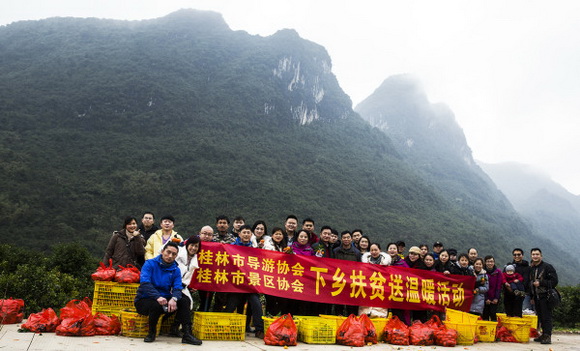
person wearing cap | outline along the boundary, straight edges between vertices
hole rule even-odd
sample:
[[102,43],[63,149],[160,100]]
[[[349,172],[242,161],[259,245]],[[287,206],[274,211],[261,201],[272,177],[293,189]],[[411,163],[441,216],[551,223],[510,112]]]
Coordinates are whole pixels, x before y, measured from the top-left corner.
[[[514,248],[512,251],[512,261],[507,263],[506,265],[513,265],[515,269],[515,272],[520,274],[523,278],[524,287],[525,287],[526,294],[520,307],[518,308],[521,310],[532,310],[533,312],[534,307],[531,303],[530,290],[529,281],[529,277],[530,265],[528,261],[524,259],[524,251],[520,248]],[[505,265],[504,269],[505,272]]]
[[405,258],[404,253],[404,252],[406,245],[404,241],[397,241],[396,244],[399,256],[403,259]]
[[410,268],[421,269],[425,269],[424,264],[421,258],[421,249],[417,246],[412,246],[409,250],[407,257],[404,259],[407,264]]
[[454,264],[458,263],[457,262],[458,256],[458,252],[456,249],[452,248],[451,248],[447,250],[449,255],[449,261]]
[[436,241],[433,245],[433,250],[432,254],[435,259],[435,260],[439,259],[439,255],[444,248],[443,244],[440,241]]
[[179,243],[184,240],[178,233],[173,230],[174,226],[175,218],[171,215],[166,215],[161,218],[160,222],[161,228],[152,235],[147,241],[145,249],[145,260],[153,258],[159,254],[161,250],[168,241],[173,241]]

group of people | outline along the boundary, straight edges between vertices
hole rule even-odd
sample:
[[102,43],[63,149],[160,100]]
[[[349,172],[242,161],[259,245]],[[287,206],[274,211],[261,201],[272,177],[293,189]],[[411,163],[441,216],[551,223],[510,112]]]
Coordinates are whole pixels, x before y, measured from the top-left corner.
[[[154,342],[157,321],[162,314],[177,312],[170,334],[183,337],[181,342],[198,345],[202,343],[191,334],[192,291],[199,295],[199,311],[230,312],[242,312],[247,301],[247,318],[253,320],[255,336],[263,339],[262,304],[258,293],[232,293],[196,291],[192,288],[191,279],[197,266],[197,254],[204,242],[217,242],[283,252],[291,254],[330,258],[383,265],[388,265],[475,277],[474,297],[469,312],[494,322],[502,294],[506,315],[521,318],[523,309],[535,309],[542,329],[542,335],[534,341],[551,344],[552,310],[547,300],[549,290],[556,287],[558,279],[555,269],[543,261],[541,249],[531,249],[531,264],[524,260],[524,250],[517,248],[512,250],[513,260],[499,269],[492,254],[482,258],[473,247],[461,254],[455,249],[446,249],[442,242],[434,242],[431,252],[427,244],[412,246],[406,251],[406,244],[402,241],[389,243],[383,251],[379,243],[374,242],[359,229],[338,231],[328,226],[321,227],[317,235],[314,220],[306,218],[299,229],[297,216],[289,215],[282,226],[269,229],[261,219],[249,225],[242,216],[235,217],[232,224],[228,217],[223,215],[216,218],[215,229],[208,225],[202,227],[199,232],[185,240],[174,230],[175,219],[171,215],[160,218],[160,229],[156,226],[153,212],[145,212],[139,226],[135,217],[125,219],[123,228],[113,233],[105,253],[104,262],[112,259],[114,266],[132,264],[141,268],[141,282],[135,301],[137,312],[149,316],[150,331],[144,341]],[[272,315],[289,313],[300,315],[334,314],[345,315],[366,313],[372,316],[386,317],[388,311],[383,308],[315,303],[265,295],[265,313]],[[433,312],[390,309],[391,313],[409,325],[414,320],[426,321]]]

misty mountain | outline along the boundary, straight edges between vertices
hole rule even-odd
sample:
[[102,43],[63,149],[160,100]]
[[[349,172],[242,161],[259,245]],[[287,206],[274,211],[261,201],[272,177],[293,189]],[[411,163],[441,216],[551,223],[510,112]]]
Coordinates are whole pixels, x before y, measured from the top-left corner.
[[[45,250],[57,242],[79,241],[100,256],[111,233],[121,225],[124,216],[152,209],[158,217],[171,212],[176,218],[176,231],[187,237],[204,225],[213,224],[216,215],[244,216],[249,223],[261,218],[271,226],[281,226],[287,214],[314,218],[318,227],[329,224],[341,230],[359,227],[381,244],[401,239],[412,245],[439,240],[462,251],[473,245],[483,251],[496,253],[501,263],[510,257],[506,247],[525,246],[529,235],[527,227],[498,193],[470,191],[473,186],[483,190],[487,180],[474,178],[461,184],[455,194],[445,191],[463,171],[438,166],[451,161],[442,155],[421,162],[450,176],[441,184],[432,183],[399,146],[399,141],[374,128],[353,111],[350,98],[342,91],[332,71],[332,60],[321,45],[302,39],[294,30],[282,30],[268,37],[254,36],[242,31],[232,31],[218,13],[182,9],[163,18],[141,21],[64,18],[19,22],[0,27],[0,91],[0,225],[4,229],[3,240]],[[561,251],[547,243],[541,243],[552,256],[564,257]],[[561,271],[567,282],[576,282],[573,268]],[[450,118],[442,106],[437,115],[444,121]],[[446,139],[444,149],[457,149]],[[415,145],[423,147],[416,136]]]
[[540,235],[553,240],[560,248],[575,251],[580,249],[580,244],[577,240],[580,236],[580,196],[572,194],[559,184],[553,181],[549,176],[526,165],[514,163],[488,164],[479,162],[481,166],[490,176],[499,188],[510,200],[519,213],[529,222]]
[[[496,235],[511,238],[526,238],[527,242],[520,246],[526,251],[535,246],[543,246],[552,237],[541,234],[540,228],[528,221],[528,217],[522,218],[514,209],[506,196],[499,190],[492,180],[475,162],[462,130],[456,121],[453,113],[445,104],[431,104],[418,79],[410,75],[399,75],[387,78],[371,95],[354,108],[364,119],[391,139],[397,151],[410,166],[457,208],[468,213],[480,222],[484,230],[471,236],[480,236],[480,240],[490,239]],[[563,249],[573,236],[572,232],[561,236],[561,242],[551,243]],[[546,199],[535,193],[537,201],[545,203]],[[518,186],[529,188],[523,181]],[[557,260],[557,256],[550,259]]]

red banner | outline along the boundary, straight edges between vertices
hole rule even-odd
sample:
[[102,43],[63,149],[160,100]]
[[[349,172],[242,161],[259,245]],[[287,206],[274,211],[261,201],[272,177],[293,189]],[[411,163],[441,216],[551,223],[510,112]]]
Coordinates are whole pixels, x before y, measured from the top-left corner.
[[259,293],[301,300],[325,303],[418,310],[426,309],[441,310],[447,307],[468,312],[472,300],[475,277],[443,274],[429,271],[363,263],[335,259],[296,255],[227,244],[204,242],[198,257],[200,267],[193,278],[193,285],[196,289],[208,291]]

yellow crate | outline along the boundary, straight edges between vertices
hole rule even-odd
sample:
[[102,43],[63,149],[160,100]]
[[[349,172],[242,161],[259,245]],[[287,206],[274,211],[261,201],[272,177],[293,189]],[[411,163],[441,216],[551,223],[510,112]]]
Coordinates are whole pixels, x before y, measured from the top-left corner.
[[162,316],[161,326],[160,330],[160,334],[168,334],[177,314],[173,313],[168,315]]
[[512,332],[512,334],[519,343],[528,343],[529,341],[530,329],[530,325],[529,321],[522,318],[512,317],[507,320],[502,321],[502,323],[506,328]]
[[466,323],[475,325],[476,322],[479,318],[479,316],[468,313],[461,311],[448,308],[446,310],[446,321],[448,321],[454,323]]
[[491,321],[484,321],[478,320],[476,323],[477,327],[476,330],[476,334],[480,342],[494,342],[495,340],[496,330],[497,326],[497,322]]
[[194,312],[193,332],[196,337],[203,340],[232,340],[241,341],[245,340],[246,316],[241,314],[233,313],[198,312]]
[[106,281],[95,281],[95,285],[93,299],[92,312],[96,313],[99,309],[103,309],[113,311],[119,311],[126,309],[134,309],[134,301],[139,284],[133,283],[122,283]]
[[476,328],[478,326],[474,323],[456,323],[449,321],[445,321],[444,324],[449,328],[457,331],[458,333],[457,344],[464,345],[473,345],[476,334]]
[[114,315],[120,318],[122,310],[113,308],[114,309],[102,307],[95,307],[93,304],[92,309],[92,314],[94,315],[97,313],[102,313],[108,316],[110,316]]
[[371,321],[375,327],[376,332],[378,341],[383,340],[384,334],[384,329],[386,325],[390,319],[391,314],[389,312],[389,317],[385,318],[380,318],[376,317],[374,318],[370,318]]
[[312,344],[334,344],[336,341],[336,336],[337,328],[335,320],[319,317],[309,317],[304,319],[300,319],[300,323],[298,337],[299,341]]
[[[127,311],[123,310],[121,313],[121,335],[129,337],[144,337],[148,334],[149,328],[148,320],[148,316],[141,315],[134,311]],[[161,318],[160,318],[157,325],[157,333],[158,335],[161,327]]]
[[529,322],[531,328],[533,328],[537,329],[538,327],[538,316],[536,315],[523,315],[524,320],[528,321],[528,324]]
[[[263,319],[264,327],[264,332],[265,334],[271,324],[277,319],[280,317],[275,317],[271,318],[263,316],[262,319]],[[297,328],[298,328],[299,324],[300,324],[300,320],[295,317],[292,318]]]
[[336,324],[337,330],[342,324],[347,317],[342,316],[328,315],[320,314],[319,316],[322,318],[331,319],[329,320],[334,320]]

